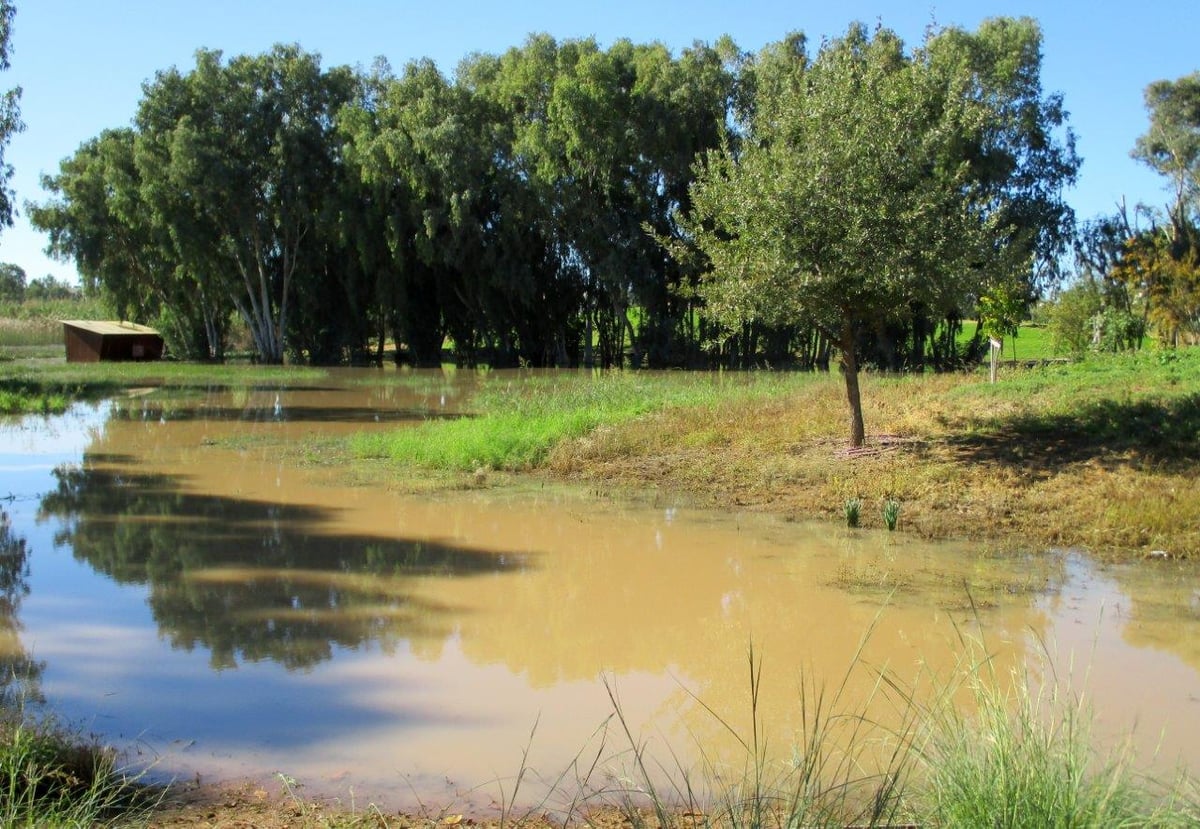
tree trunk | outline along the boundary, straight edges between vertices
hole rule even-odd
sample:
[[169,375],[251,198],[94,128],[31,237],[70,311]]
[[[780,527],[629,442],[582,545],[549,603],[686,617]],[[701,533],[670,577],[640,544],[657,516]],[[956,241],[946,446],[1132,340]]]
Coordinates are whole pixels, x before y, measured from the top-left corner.
[[865,431],[858,377],[858,365],[855,350],[856,341],[854,323],[848,318],[843,321],[840,335],[841,363],[846,383],[847,397],[850,410],[850,444],[852,448],[860,448],[865,442]]

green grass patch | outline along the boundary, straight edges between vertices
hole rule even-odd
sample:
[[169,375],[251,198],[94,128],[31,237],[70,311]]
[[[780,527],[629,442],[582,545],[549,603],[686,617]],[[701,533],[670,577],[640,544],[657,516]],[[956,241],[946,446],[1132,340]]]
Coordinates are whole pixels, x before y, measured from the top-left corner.
[[912,799],[922,824],[934,826],[1043,827],[1148,827],[1195,826],[1200,814],[1194,783],[1184,777],[1164,786],[1135,768],[1136,758],[1126,741],[1100,752],[1091,732],[1095,717],[1085,695],[1056,673],[1052,665],[1039,665],[1036,679],[1026,667],[1000,677],[980,643],[964,640],[965,662],[955,675],[937,685],[932,704],[916,703],[915,762],[919,769]]
[[40,414],[62,413],[73,400],[95,399],[112,394],[118,390],[118,385],[107,381],[63,381],[52,379],[43,380],[30,377],[0,377],[0,414]]
[[1149,458],[1200,460],[1200,348],[1111,355],[1092,355],[1080,362],[1007,372],[994,384],[977,384],[953,389],[947,396],[972,413],[958,424],[962,439],[984,431],[1005,438],[1014,450],[1033,443],[1058,451],[1081,449],[1140,453]]
[[63,730],[51,721],[34,721],[19,706],[17,711],[7,713],[0,723],[0,827],[87,827],[112,824],[119,820],[124,826],[146,815],[154,804],[136,778],[121,770],[114,751]]
[[424,468],[469,471],[479,469],[525,470],[541,465],[553,448],[564,441],[583,437],[598,429],[618,425],[647,414],[671,408],[705,408],[735,398],[771,398],[787,394],[810,380],[811,375],[785,374],[663,374],[632,372],[564,373],[556,376],[523,378],[515,381],[506,375],[485,379],[470,405],[473,412],[462,418],[427,422],[383,435],[358,435],[353,441],[353,450],[359,457],[383,457]]
[[[1054,343],[1049,329],[1041,325],[1030,323],[1024,323],[1018,327],[1016,336],[1004,337],[1001,359],[1005,361],[1026,361],[1068,358],[1071,354],[1057,347]],[[963,346],[974,337],[977,325],[973,319],[964,322],[957,339],[959,345]]]
[[164,362],[121,362],[32,364],[21,362],[0,362],[0,414],[62,412],[72,401],[98,399],[128,388],[157,387],[185,389],[246,388],[302,386],[306,383],[318,383],[328,375],[325,370],[301,367],[267,366],[244,364],[221,365]]

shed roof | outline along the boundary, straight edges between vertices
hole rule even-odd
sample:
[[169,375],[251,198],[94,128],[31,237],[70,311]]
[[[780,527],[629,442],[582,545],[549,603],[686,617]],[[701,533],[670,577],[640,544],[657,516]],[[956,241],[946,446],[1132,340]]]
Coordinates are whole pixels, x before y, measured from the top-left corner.
[[159,335],[158,331],[149,327],[131,322],[72,320],[61,320],[62,324],[106,336],[119,335]]

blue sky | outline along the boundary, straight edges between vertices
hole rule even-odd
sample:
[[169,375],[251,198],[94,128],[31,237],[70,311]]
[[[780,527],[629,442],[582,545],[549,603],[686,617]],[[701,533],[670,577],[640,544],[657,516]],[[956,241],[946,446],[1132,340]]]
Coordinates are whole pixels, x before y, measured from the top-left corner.
[[[14,167],[18,204],[46,199],[39,185],[40,174],[57,172],[59,161],[105,128],[129,125],[140,97],[141,83],[166,66],[190,67],[197,47],[221,49],[228,55],[263,52],[277,42],[293,42],[322,55],[324,65],[368,64],[382,54],[398,69],[411,59],[431,56],[448,75],[462,57],[473,52],[500,52],[522,42],[530,32],[546,32],[560,39],[595,36],[603,46],[623,36],[637,42],[660,41],[676,51],[698,40],[712,43],[724,33],[751,52],[793,30],[803,30],[812,40],[842,34],[851,21],[881,22],[915,44],[930,22],[974,28],[983,18],[1002,15],[1036,17],[1044,27],[1044,89],[1063,93],[1084,162],[1078,185],[1067,196],[1082,219],[1112,210],[1118,200],[1162,204],[1168,198],[1160,179],[1128,155],[1147,122],[1141,92],[1151,80],[1177,78],[1200,68],[1200,4],[1191,0],[1144,0],[1140,2],[907,2],[880,0],[812,3],[769,0],[663,2],[644,0],[483,2],[386,0],[122,0],[116,4],[88,0],[18,0],[12,38],[12,69],[0,75],[0,87],[23,86],[21,110],[28,129],[12,139],[5,156]],[[31,278],[49,274],[75,280],[74,266],[48,259],[42,252],[47,240],[28,226],[22,214],[15,227],[0,231],[0,261],[20,264]]]

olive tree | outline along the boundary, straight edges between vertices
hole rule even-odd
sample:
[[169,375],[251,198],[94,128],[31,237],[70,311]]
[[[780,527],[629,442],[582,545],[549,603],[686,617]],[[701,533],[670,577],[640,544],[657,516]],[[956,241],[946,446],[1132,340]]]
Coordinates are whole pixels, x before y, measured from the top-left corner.
[[756,68],[757,97],[751,117],[736,126],[724,149],[705,155],[692,188],[693,209],[685,220],[695,245],[711,265],[702,287],[710,312],[732,328],[750,321],[774,325],[799,322],[815,327],[840,349],[850,414],[850,443],[857,448],[865,442],[856,342],[874,326],[907,318],[919,308],[946,314],[1000,283],[1031,272],[1035,254],[1055,247],[1046,226],[1069,215],[1057,194],[1079,164],[1070,143],[1056,144],[1051,133],[1064,116],[1054,100],[1044,101],[1036,81],[1040,64],[1040,34],[1032,21],[996,21],[973,36],[955,29],[929,33],[922,47],[910,52],[893,32],[853,25],[844,37],[824,43],[813,57],[795,37],[789,49],[769,48],[770,65]]

